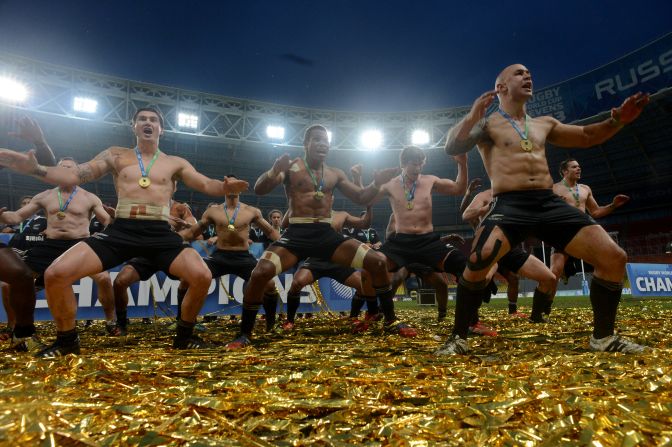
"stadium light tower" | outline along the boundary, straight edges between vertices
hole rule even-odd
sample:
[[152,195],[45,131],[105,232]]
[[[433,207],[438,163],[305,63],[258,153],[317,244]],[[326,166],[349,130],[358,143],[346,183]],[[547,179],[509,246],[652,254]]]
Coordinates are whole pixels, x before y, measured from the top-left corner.
[[4,100],[8,102],[20,103],[25,101],[28,96],[28,90],[26,86],[15,80],[11,78],[3,77],[0,80],[0,99]]
[[266,129],[266,134],[269,139],[278,140],[283,140],[285,136],[285,128],[281,126],[269,125]]
[[382,144],[383,140],[383,135],[381,131],[376,129],[370,129],[363,132],[360,140],[362,145],[365,150],[376,150],[380,148]]
[[194,129],[198,129],[198,117],[199,116],[187,113],[181,112],[178,115],[178,126],[183,128]]
[[422,146],[427,145],[430,141],[430,137],[428,132],[421,129],[417,129],[413,131],[411,138],[411,143],[416,146]]
[[94,99],[85,97],[75,97],[73,101],[73,107],[74,111],[79,112],[89,113],[91,114],[96,113],[97,109],[98,102]]

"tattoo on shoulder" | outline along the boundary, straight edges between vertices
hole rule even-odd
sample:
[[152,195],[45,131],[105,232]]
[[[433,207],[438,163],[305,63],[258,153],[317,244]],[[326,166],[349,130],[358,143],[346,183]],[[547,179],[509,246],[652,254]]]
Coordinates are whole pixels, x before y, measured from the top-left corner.
[[83,183],[90,181],[94,179],[93,169],[88,162],[87,162],[77,166],[77,171],[80,181]]
[[482,142],[494,142],[490,136],[489,131],[489,117],[485,117],[481,119],[475,127],[477,128],[478,141],[475,143]]

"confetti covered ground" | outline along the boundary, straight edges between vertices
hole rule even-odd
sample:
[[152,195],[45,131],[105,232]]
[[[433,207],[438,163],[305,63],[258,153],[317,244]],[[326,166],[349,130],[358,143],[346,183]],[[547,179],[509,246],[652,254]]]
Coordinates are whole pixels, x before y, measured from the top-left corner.
[[[618,323],[619,333],[657,349],[639,356],[588,351],[592,317],[586,300],[554,309],[551,323],[538,325],[507,316],[504,299],[482,309],[482,321],[498,328],[499,337],[470,337],[471,355],[439,359],[431,354],[451,327],[452,312],[447,323],[437,323],[435,307],[406,305],[397,313],[421,330],[414,340],[384,335],[378,327],[363,335],[351,335],[347,319],[323,315],[298,321],[296,332],[288,336],[259,334],[253,347],[237,353],[220,350],[179,352],[170,349],[171,335],[166,318],[149,325],[133,324],[126,340],[105,336],[100,322],[82,331],[83,354],[54,361],[39,360],[4,349],[0,358],[0,445],[115,445],[144,446],[167,445],[202,446],[219,445],[430,446],[434,445],[543,446],[571,445],[620,446],[672,445],[672,367],[670,345],[672,329],[672,300],[625,300],[621,307]],[[204,337],[222,345],[236,334],[236,326],[222,319],[209,324]],[[39,326],[44,339],[54,335],[51,324]]]

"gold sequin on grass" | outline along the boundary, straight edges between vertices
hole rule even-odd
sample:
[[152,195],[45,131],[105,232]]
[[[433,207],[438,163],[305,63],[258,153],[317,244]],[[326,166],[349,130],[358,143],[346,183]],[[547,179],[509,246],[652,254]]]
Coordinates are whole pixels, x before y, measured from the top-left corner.
[[[510,319],[504,310],[482,307],[481,321],[497,328],[501,336],[470,338],[470,355],[444,358],[431,355],[449,331],[451,323],[435,323],[435,308],[398,311],[403,320],[420,329],[414,340],[385,335],[379,326],[362,335],[350,334],[348,321],[327,316],[298,320],[295,332],[288,336],[257,334],[254,347],[231,353],[220,348],[205,352],[171,350],[167,319],[152,325],[131,324],[128,339],[106,337],[100,324],[81,332],[83,355],[54,361],[39,360],[4,350],[0,359],[0,444],[4,445],[133,446],[182,445],[194,446],[225,445],[261,446],[268,445],[359,445],[382,446],[484,445],[554,446],[558,445],[631,446],[672,445],[672,371],[670,353],[672,306],[657,300],[645,305],[621,306],[618,327],[622,334],[658,349],[639,355],[589,352],[588,347],[592,318],[590,308],[554,309],[551,324],[533,325],[523,319]],[[235,337],[237,327],[221,321],[210,323],[204,337],[221,345]],[[51,337],[51,324],[40,326],[43,338]]]

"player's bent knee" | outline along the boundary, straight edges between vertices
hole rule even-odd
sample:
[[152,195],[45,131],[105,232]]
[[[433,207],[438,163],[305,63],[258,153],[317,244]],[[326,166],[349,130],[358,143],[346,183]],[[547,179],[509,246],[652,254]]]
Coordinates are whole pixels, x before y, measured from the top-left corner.
[[[267,265],[272,265],[274,268],[274,273],[270,277],[278,275],[283,271],[282,266],[282,261],[279,255],[272,251],[268,250],[263,252],[260,260],[255,269],[262,267],[264,268],[268,268]],[[263,260],[268,261],[267,263],[260,262]]]
[[44,273],[44,279],[45,285],[62,284],[68,285],[73,283],[77,278],[72,278],[71,274],[69,275],[70,272],[65,271],[57,266],[51,265]]
[[272,262],[264,262],[264,259],[260,259],[256,266],[253,270],[251,274],[250,280],[256,283],[262,281],[265,283],[269,280],[276,276],[277,266]]

